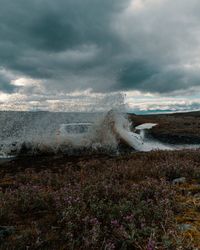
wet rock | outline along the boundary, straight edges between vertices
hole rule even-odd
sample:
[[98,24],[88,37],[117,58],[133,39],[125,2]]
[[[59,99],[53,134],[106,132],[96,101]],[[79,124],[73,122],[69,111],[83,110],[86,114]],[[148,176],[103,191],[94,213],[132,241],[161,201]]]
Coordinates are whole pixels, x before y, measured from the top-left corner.
[[192,229],[192,225],[188,224],[182,224],[178,225],[179,230],[183,232],[187,231]]
[[194,198],[199,199],[200,199],[200,193],[196,193],[195,195],[194,193]]
[[13,233],[14,233],[15,229],[14,227],[10,226],[0,226],[0,240],[4,239],[9,236]]
[[186,182],[186,178],[184,177],[179,178],[175,179],[171,182],[174,184],[182,184]]

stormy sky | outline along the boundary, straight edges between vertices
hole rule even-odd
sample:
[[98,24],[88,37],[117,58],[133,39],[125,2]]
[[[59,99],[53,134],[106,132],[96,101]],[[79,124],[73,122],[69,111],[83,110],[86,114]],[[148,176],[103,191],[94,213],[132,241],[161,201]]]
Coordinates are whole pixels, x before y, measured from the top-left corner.
[[200,0],[75,0],[0,0],[0,109],[26,109],[65,110],[66,106],[81,109],[85,105],[103,105],[116,102],[121,93],[125,95],[126,101],[130,109],[143,109],[147,110],[162,109],[180,110],[200,109]]

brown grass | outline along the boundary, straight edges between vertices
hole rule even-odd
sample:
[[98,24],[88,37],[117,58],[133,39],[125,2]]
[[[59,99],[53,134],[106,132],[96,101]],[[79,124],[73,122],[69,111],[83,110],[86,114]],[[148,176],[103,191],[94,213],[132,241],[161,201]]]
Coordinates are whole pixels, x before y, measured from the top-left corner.
[[[200,246],[198,241],[199,231],[195,217],[199,219],[199,203],[195,210],[187,210],[192,201],[193,196],[199,193],[200,173],[200,150],[186,151],[137,153],[115,157],[106,156],[74,157],[69,158],[65,157],[28,159],[19,159],[1,167],[0,172],[2,177],[0,181],[0,226],[13,226],[16,231],[1,239],[0,249],[104,249],[193,249]],[[188,212],[192,215],[195,230],[183,234],[179,229],[178,224],[188,222]],[[172,179],[185,176],[188,183],[181,186],[172,185]],[[190,191],[190,196],[185,195]]]

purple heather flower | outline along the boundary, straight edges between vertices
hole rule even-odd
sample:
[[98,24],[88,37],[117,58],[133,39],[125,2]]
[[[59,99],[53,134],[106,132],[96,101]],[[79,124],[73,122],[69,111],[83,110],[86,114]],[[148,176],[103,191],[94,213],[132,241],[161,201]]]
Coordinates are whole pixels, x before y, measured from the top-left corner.
[[130,215],[128,215],[123,217],[126,221],[130,223],[131,222],[133,221],[134,215],[132,214]]
[[108,244],[107,242],[105,249],[108,250],[114,250],[115,248],[115,247],[114,243],[110,242]]
[[98,225],[99,223],[98,219],[96,218],[92,218],[91,220],[90,218],[90,223],[94,225]]
[[151,240],[150,239],[147,245],[147,250],[154,250],[155,248],[155,242]]
[[112,220],[111,223],[113,226],[119,226],[119,222],[116,220]]

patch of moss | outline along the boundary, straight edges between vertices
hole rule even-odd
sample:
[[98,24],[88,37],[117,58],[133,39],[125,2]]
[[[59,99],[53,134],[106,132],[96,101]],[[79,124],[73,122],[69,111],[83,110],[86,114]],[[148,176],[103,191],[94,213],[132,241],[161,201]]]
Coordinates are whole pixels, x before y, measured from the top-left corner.
[[200,214],[199,210],[200,204],[200,198],[194,195],[200,192],[200,187],[193,181],[189,184],[187,183],[177,187],[179,195],[177,195],[176,199],[181,209],[180,213],[176,216],[176,220],[178,224],[187,225],[191,225],[191,227],[187,228],[189,229],[182,232],[181,233],[183,237],[190,241],[192,246],[195,247],[200,248]]

